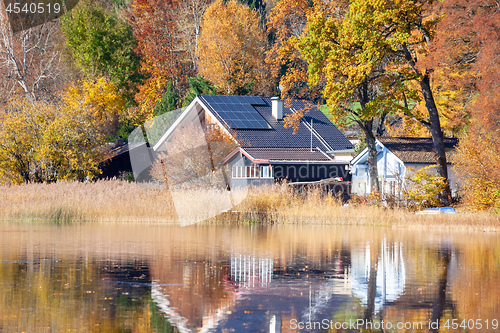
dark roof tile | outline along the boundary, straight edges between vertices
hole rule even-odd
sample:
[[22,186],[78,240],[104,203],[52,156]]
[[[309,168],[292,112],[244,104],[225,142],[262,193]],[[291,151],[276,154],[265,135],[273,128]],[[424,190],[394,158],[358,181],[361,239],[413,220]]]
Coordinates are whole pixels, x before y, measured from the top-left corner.
[[[296,134],[293,134],[293,128],[284,128],[284,120],[277,120],[272,116],[271,101],[271,97],[261,97],[266,104],[264,105],[254,105],[255,110],[267,121],[271,128],[269,129],[232,129],[236,134],[236,138],[243,147],[291,148],[310,147],[311,143],[311,131],[302,123]],[[303,122],[310,124],[312,118],[313,124],[313,128],[324,141],[320,140],[313,135],[312,147],[318,147],[325,151],[350,149],[353,147],[351,143],[323,113],[318,108],[314,107],[304,115]],[[292,113],[293,109],[297,110],[305,107],[304,100],[294,100],[291,108],[283,107],[283,115],[284,117]],[[229,129],[231,129],[224,120],[214,109],[206,99],[210,100],[210,95],[199,95],[198,97],[209,107],[211,112]]]
[[[436,162],[433,146],[432,138],[418,138],[396,137],[382,137],[377,139],[389,150],[405,163],[428,164],[435,164]],[[454,151],[454,149],[458,142],[458,139],[454,138],[445,138],[444,140],[446,157],[449,164],[450,158]]]

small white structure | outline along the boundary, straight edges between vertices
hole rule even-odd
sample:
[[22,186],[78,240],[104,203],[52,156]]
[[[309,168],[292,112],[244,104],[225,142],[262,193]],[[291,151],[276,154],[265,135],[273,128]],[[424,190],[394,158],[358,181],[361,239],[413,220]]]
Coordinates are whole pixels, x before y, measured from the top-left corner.
[[[383,194],[400,195],[404,185],[404,180],[408,173],[408,167],[417,170],[432,165],[436,164],[432,141],[432,138],[406,138],[382,137],[376,139],[377,157],[378,178],[381,185],[381,190]],[[371,192],[372,184],[368,170],[368,149],[366,148],[351,161],[352,185],[352,193],[360,195],[366,195]],[[448,170],[448,175],[452,196],[456,196],[458,189],[457,177],[451,167],[450,158],[459,140],[452,138],[446,138],[444,139]]]

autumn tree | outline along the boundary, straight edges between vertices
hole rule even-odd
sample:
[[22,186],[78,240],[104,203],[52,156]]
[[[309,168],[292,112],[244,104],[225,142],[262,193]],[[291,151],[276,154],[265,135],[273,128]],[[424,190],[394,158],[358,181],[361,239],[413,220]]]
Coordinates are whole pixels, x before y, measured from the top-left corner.
[[98,129],[100,133],[109,136],[116,132],[119,116],[122,113],[125,106],[125,102],[116,85],[105,78],[99,78],[92,80],[84,80],[80,82],[70,84],[66,89],[62,97],[64,107],[71,110],[79,110],[88,115],[94,127]]
[[17,92],[28,96],[33,99],[38,99],[42,98],[47,99],[53,98],[55,90],[58,86],[56,79],[60,72],[60,51],[57,46],[54,36],[57,32],[58,26],[56,22],[49,22],[39,26],[25,30],[15,34],[13,33],[5,13],[0,13],[0,83],[3,87],[3,97],[8,98]]
[[252,11],[249,7],[234,0],[225,3],[221,0],[216,0],[206,11],[201,25],[202,31],[197,52],[199,59],[199,73],[228,94],[265,94],[269,89],[268,77],[264,64],[264,53],[266,46],[266,39],[263,31],[259,26],[259,19],[256,11]]
[[198,62],[197,53],[198,44],[201,34],[201,25],[205,11],[214,0],[189,0],[187,1],[181,1],[179,5],[178,16],[178,27],[181,45],[179,45],[179,49],[182,49],[186,54],[188,56],[195,73],[197,72],[197,66]]
[[421,209],[439,206],[439,193],[443,190],[446,185],[445,179],[436,175],[429,170],[436,167],[432,165],[416,170],[410,168],[408,169],[409,173],[406,177],[406,186],[404,190],[404,194],[411,202],[408,208],[415,209]]
[[188,88],[187,78],[195,75],[197,62],[196,57],[196,51],[201,29],[201,23],[204,12],[211,0],[191,0],[187,1],[169,0],[135,0],[129,4],[128,16],[138,42],[137,51],[142,56],[141,67],[141,72],[148,77],[141,86],[135,98],[137,102],[145,112],[149,112],[150,119],[154,108],[160,100],[170,81],[178,94],[182,96]]
[[[313,48],[307,49],[308,45],[302,45],[301,54],[309,51],[309,64],[308,71],[316,74],[307,78],[315,84],[320,82],[321,74],[327,72],[334,76],[336,71],[342,72],[347,79],[338,81],[332,80],[322,92],[329,98],[329,104],[334,104],[335,100],[345,98],[346,94],[353,94],[348,88],[344,94],[337,89],[344,83],[350,84],[361,79],[379,66],[392,75],[375,75],[383,92],[380,98],[374,98],[374,103],[366,110],[370,112],[375,111],[375,105],[381,109],[399,107],[397,102],[401,102],[400,110],[429,128],[433,141],[438,176],[448,178],[441,123],[437,106],[431,84],[432,67],[425,63],[435,34],[436,26],[441,17],[432,10],[432,1],[404,0],[392,1],[352,0],[347,3],[341,2],[314,5],[321,8],[320,13],[331,12],[331,18],[326,25],[321,23],[324,18],[313,11],[308,17],[308,21],[320,23],[311,30],[311,36],[334,35],[337,31],[336,21],[345,21],[342,17],[342,10],[346,11],[346,21],[348,29],[344,31],[350,39],[338,45],[327,39],[320,39]],[[428,116],[428,121],[419,118],[412,114],[409,101],[423,100]],[[335,65],[332,59],[339,58],[344,53],[358,53],[359,56],[350,61]],[[441,204],[448,205],[450,198],[450,189],[447,185],[440,195]],[[340,51],[343,45],[353,43],[353,48]],[[376,91],[370,92],[365,88],[365,94],[372,95]]]
[[500,173],[498,168],[500,152],[500,97],[498,90],[500,83],[500,52],[498,45],[500,38],[500,8],[495,1],[444,1],[441,8],[445,14],[443,20],[438,27],[437,40],[433,52],[439,55],[445,55],[442,61],[450,67],[460,67],[465,69],[469,75],[467,79],[471,81],[474,88],[474,94],[466,108],[471,117],[467,130],[461,137],[457,153],[453,156],[457,171],[461,178],[465,201],[472,210],[495,209],[500,212]]
[[307,85],[307,62],[301,57],[298,49],[294,47],[291,38],[296,38],[301,35],[307,22],[307,12],[312,6],[310,2],[306,0],[281,0],[271,11],[267,25],[267,31],[272,40],[271,48],[267,51],[265,61],[270,70],[271,78],[276,86],[281,85],[283,89],[282,93],[282,97],[306,97],[314,100],[318,96],[321,88],[314,90]]
[[124,90],[129,99],[133,99],[134,87],[142,80],[139,71],[139,57],[133,50],[138,46],[131,28],[124,19],[120,18],[114,13],[100,5],[89,1],[84,1],[61,19],[61,28],[66,38],[66,44],[71,52],[74,62],[87,78],[93,78],[106,76],[116,85]]
[[[318,2],[309,11],[305,28],[299,37],[291,36],[287,42],[299,52],[301,58],[308,64],[306,76],[309,87],[321,87],[321,92],[326,99],[334,122],[342,127],[352,121],[358,124],[365,136],[368,149],[368,161],[371,186],[380,192],[380,185],[378,181],[376,135],[382,134],[385,115],[403,108],[397,101],[401,99],[404,92],[404,87],[395,83],[395,74],[387,69],[387,65],[391,60],[387,46],[380,44],[374,36],[375,32],[368,29],[359,29],[360,20],[364,20],[369,9],[340,2],[330,6]],[[298,110],[286,119],[286,126],[298,126],[299,121],[307,110]],[[283,82],[290,82],[297,73],[293,70],[285,75]],[[293,77],[289,81],[287,76]]]
[[[427,62],[429,51],[435,36],[436,26],[442,17],[433,10],[433,1],[407,0],[372,2],[366,3],[368,9],[367,16],[373,16],[377,25],[366,24],[363,28],[372,30],[383,36],[383,44],[390,47],[391,53],[396,58],[391,63],[400,76],[400,81],[418,84],[419,95],[413,98],[422,98],[428,113],[428,121],[414,118],[429,128],[432,138],[437,167],[437,175],[448,181],[447,163],[444,146],[444,140],[438,108],[431,83],[431,79],[434,68]],[[440,194],[440,203],[448,206],[452,195],[448,184]],[[410,110],[406,108],[406,113],[411,114]],[[369,23],[367,19],[362,23]],[[359,4],[359,0],[353,1]]]
[[28,97],[18,97],[11,100],[8,108],[2,109],[1,113],[2,125],[0,129],[0,181],[13,183],[28,182],[49,182],[61,179],[75,179],[82,180],[93,177],[99,173],[98,165],[103,155],[100,149],[114,129],[112,124],[123,107],[124,101],[114,85],[104,79],[100,79],[96,81],[84,81],[79,84],[73,84],[68,87],[63,94],[61,104],[51,104],[45,101],[35,101]]

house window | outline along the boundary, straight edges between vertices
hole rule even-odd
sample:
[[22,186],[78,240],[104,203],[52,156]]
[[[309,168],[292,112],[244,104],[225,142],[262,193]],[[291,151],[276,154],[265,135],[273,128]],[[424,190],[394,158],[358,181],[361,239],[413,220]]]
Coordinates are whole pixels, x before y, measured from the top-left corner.
[[270,166],[261,166],[260,169],[260,177],[263,178],[273,178],[273,168]]
[[262,167],[254,166],[232,166],[232,177],[235,178],[273,178],[273,168],[270,166],[260,166]]
[[232,177],[235,178],[242,178],[243,176],[243,168],[245,167],[239,166],[233,166],[232,169]]

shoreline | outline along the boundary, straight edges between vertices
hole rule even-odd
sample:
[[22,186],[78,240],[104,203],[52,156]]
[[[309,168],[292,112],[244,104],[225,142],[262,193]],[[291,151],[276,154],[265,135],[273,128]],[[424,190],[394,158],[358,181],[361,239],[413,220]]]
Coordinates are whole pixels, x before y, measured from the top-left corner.
[[[252,189],[247,197],[231,212],[224,212],[199,224],[239,225],[253,224],[258,225],[273,225],[290,224],[303,225],[362,226],[404,228],[419,230],[438,229],[489,232],[496,232],[500,230],[500,215],[486,212],[469,212],[459,211],[454,214],[418,215],[403,208],[390,208],[374,205],[361,205],[345,207],[337,198],[312,190],[305,193],[297,193],[285,185],[277,185],[269,187]],[[53,223],[57,224],[76,223],[110,223],[179,224],[176,220],[176,211],[168,193],[164,190],[148,189],[142,188],[133,183],[117,180],[108,180],[91,183],[63,182],[48,184],[26,184],[14,186],[0,186],[0,221],[19,221],[31,223]],[[186,193],[193,200],[202,200],[200,193]]]

